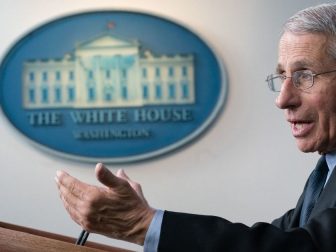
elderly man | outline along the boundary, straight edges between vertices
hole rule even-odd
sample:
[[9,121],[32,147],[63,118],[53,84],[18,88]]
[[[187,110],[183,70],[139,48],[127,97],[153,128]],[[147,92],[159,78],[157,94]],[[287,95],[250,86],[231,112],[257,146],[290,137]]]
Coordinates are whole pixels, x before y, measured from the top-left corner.
[[222,218],[171,212],[152,209],[144,198],[139,185],[129,179],[123,171],[119,171],[115,176],[101,164],[96,165],[96,177],[105,187],[92,186],[81,182],[64,172],[58,172],[56,179],[63,202],[71,217],[86,230],[123,240],[145,245],[145,251],[273,251],[302,251],[306,252],[317,251],[336,251],[336,174],[333,170],[336,163],[336,4],[324,4],[301,11],[287,21],[279,45],[279,57],[276,73],[266,77],[271,90],[279,93],[275,105],[284,110],[286,119],[290,123],[292,133],[300,150],[304,152],[319,152],[322,156],[308,180],[296,207],[271,224],[258,223],[250,227],[240,224],[234,224]]

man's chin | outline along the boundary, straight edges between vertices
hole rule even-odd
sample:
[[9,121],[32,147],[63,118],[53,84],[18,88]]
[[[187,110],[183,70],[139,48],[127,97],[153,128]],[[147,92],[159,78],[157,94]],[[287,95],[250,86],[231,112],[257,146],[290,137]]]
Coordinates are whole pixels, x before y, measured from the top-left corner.
[[310,145],[306,143],[303,143],[299,141],[297,141],[297,146],[299,150],[305,153],[310,153],[318,151],[319,152],[315,147],[315,146]]

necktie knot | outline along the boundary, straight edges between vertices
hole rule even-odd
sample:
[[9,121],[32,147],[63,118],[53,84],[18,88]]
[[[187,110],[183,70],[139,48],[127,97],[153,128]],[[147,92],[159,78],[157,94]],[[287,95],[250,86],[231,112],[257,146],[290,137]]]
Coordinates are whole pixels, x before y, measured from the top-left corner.
[[307,223],[307,222],[316,203],[324,187],[326,180],[328,172],[328,168],[324,157],[324,155],[319,161],[316,168],[314,169],[309,178],[307,184],[305,192],[304,199],[301,212],[300,221],[300,226],[302,226]]

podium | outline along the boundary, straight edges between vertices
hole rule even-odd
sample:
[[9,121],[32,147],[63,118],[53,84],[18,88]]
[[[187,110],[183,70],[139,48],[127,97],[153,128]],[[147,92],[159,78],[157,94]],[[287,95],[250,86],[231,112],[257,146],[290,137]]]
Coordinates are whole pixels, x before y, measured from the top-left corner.
[[88,241],[84,246],[79,246],[75,245],[76,239],[71,237],[61,235],[25,227],[2,222],[0,222],[0,251],[3,252],[108,252],[131,252],[131,251],[113,247],[101,244]]

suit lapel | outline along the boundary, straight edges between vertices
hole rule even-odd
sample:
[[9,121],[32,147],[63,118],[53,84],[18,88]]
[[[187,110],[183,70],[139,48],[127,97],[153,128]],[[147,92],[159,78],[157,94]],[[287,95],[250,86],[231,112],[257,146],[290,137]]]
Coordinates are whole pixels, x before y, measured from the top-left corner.
[[[330,177],[315,206],[311,214],[311,218],[328,208],[335,207],[336,205],[336,169],[334,169]],[[327,164],[325,160],[319,165],[323,165],[327,166]]]
[[[310,218],[314,217],[321,212],[327,209],[327,208],[336,207],[336,167],[332,173],[328,181],[317,202],[311,214]],[[301,211],[303,203],[304,196],[306,192],[307,183],[309,179],[308,179],[304,188],[303,192],[300,197],[295,208],[289,218],[282,220],[285,224],[281,227],[286,230],[299,227],[299,223]],[[325,158],[321,157],[316,165],[316,166],[323,165],[327,165]]]
[[300,216],[303,203],[304,195],[306,189],[306,185],[304,189],[304,190],[300,197],[294,210],[294,212],[290,222],[288,228],[295,228],[299,226]]
[[[336,183],[336,173],[334,172],[333,172],[326,186],[322,192],[313,210],[312,211],[310,218],[326,208],[326,204],[327,205],[333,204],[331,203],[329,198],[332,196],[328,192],[333,189],[332,186],[333,183]],[[309,178],[308,178],[305,185],[303,192],[300,197],[297,204],[293,214],[293,217],[290,224],[290,228],[294,228],[299,226],[299,223],[301,212],[302,207],[307,185]],[[320,158],[317,163],[315,168],[321,165],[323,165],[327,166],[327,164],[324,157],[320,157]],[[333,188],[336,189],[336,187]]]
[[[311,217],[328,208],[336,206],[336,168],[335,168],[329,179],[316,204],[312,212]],[[285,230],[299,227],[299,223],[303,201],[306,191],[306,189],[309,178],[308,178],[303,191],[296,205],[295,209],[288,212],[285,217],[280,218],[275,221],[275,225]],[[322,157],[317,161],[316,167],[320,165],[327,165],[324,157]]]

